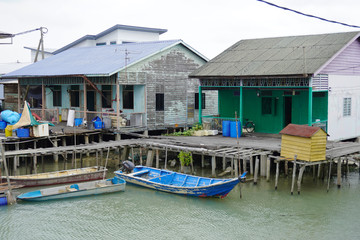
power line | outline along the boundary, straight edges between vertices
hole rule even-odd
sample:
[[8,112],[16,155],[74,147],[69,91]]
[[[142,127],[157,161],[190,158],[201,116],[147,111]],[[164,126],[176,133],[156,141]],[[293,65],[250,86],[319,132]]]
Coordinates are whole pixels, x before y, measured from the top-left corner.
[[303,13],[299,11],[295,10],[285,7],[280,6],[263,0],[255,0],[266,4],[267,4],[274,7],[293,12],[297,14],[303,15],[304,16],[313,18],[317,19],[331,23],[339,24],[345,26],[355,28],[360,28],[360,26],[347,24],[345,23],[332,20],[327,19],[320,17],[309,14]]

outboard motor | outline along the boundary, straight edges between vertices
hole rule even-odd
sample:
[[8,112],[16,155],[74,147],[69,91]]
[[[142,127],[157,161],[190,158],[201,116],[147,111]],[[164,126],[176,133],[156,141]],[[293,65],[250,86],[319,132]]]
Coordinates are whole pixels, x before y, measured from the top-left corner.
[[134,163],[130,161],[124,161],[122,165],[122,166],[121,170],[126,173],[131,173],[132,171],[135,167]]

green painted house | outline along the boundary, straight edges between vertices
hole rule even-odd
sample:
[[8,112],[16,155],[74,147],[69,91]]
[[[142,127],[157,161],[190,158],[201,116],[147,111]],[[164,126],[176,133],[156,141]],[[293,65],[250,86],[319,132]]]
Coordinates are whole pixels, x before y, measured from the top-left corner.
[[[218,115],[206,116],[199,112],[199,122],[209,119],[234,119],[236,114],[244,124],[247,118],[256,124],[255,132],[279,133],[288,123],[320,126],[330,134],[329,140],[337,140],[360,137],[360,49],[359,32],[347,32],[327,34],[269,38],[261,39],[241,40],[195,71],[189,76],[200,80],[199,95],[205,91],[218,91]],[[201,107],[201,98],[198,103]]]

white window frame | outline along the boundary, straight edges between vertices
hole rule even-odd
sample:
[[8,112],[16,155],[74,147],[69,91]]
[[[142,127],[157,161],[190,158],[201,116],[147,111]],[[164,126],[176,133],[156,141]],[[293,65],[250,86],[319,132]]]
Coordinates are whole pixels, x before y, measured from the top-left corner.
[[343,116],[346,117],[351,116],[351,98],[347,97],[345,98],[343,98]]

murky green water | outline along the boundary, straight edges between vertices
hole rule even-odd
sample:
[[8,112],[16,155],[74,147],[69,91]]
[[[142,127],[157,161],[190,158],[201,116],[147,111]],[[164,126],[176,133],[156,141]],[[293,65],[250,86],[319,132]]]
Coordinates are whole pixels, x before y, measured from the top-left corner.
[[[312,176],[306,176],[303,183],[301,195],[290,195],[291,180],[281,177],[278,190],[274,191],[274,181],[267,182],[264,178],[256,185],[249,183],[242,185],[243,199],[239,199],[240,191],[239,185],[224,199],[206,199],[180,196],[151,190],[128,184],[124,192],[98,196],[36,203],[26,202],[19,202],[14,205],[0,208],[0,239],[132,239],[360,239],[360,181],[358,172],[353,172],[345,179],[341,189],[337,189],[335,183],[336,179],[332,179],[330,191],[326,193],[326,182],[319,180],[313,182]],[[21,192],[28,191],[33,189],[22,189]]]

